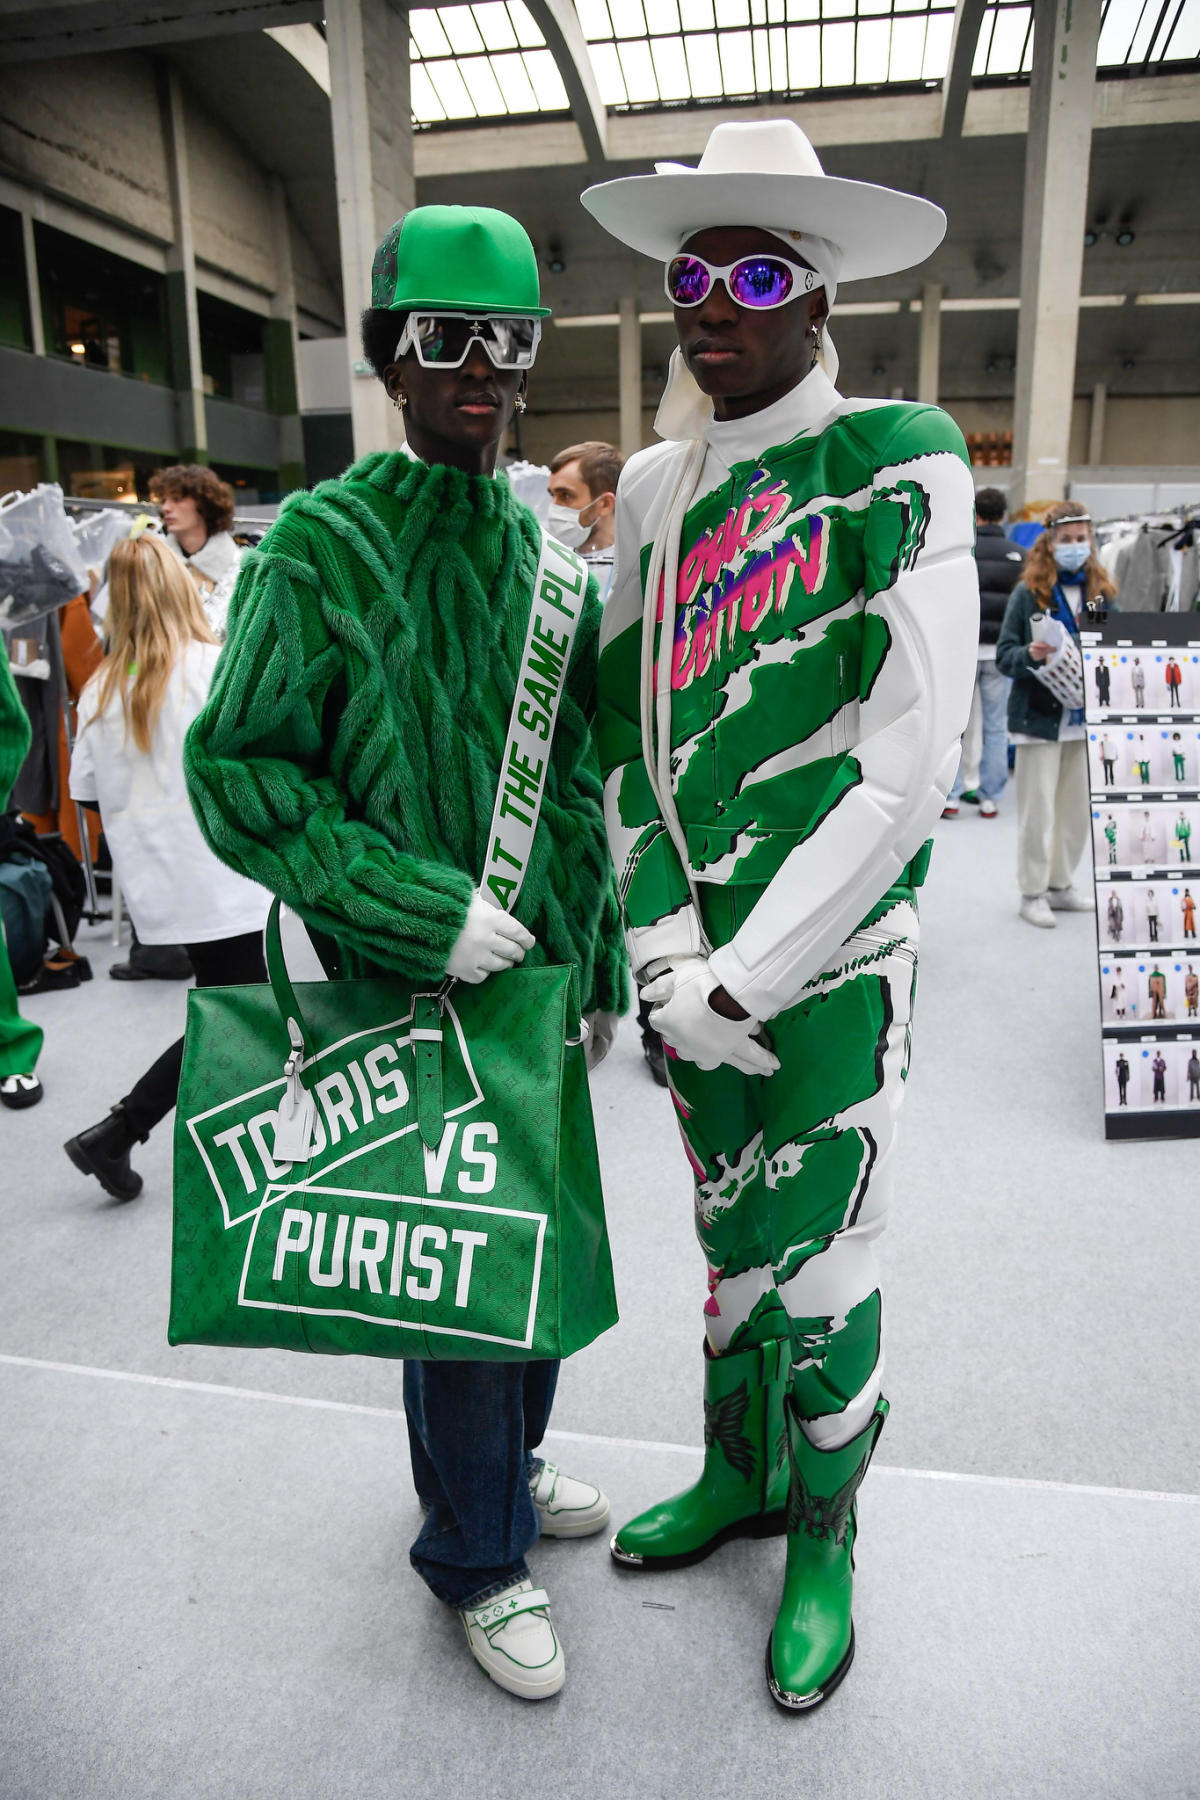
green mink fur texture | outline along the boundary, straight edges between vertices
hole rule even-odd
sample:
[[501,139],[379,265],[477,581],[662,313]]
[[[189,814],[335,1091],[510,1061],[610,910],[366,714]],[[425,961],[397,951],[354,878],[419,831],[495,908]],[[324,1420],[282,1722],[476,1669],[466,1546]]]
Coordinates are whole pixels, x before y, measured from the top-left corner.
[[[505,481],[380,451],[357,461],[342,478],[290,496],[261,546],[244,558],[229,616],[228,636],[209,697],[185,740],[189,791],[204,835],[219,858],[278,895],[337,950],[337,972],[349,978],[386,970],[419,980],[442,977],[483,867],[540,546],[539,526]],[[594,711],[599,605],[591,582],[564,686],[533,854],[515,912],[538,940],[525,965],[575,964],[583,1010],[625,1010],[625,956],[603,820],[601,783],[589,723]]]

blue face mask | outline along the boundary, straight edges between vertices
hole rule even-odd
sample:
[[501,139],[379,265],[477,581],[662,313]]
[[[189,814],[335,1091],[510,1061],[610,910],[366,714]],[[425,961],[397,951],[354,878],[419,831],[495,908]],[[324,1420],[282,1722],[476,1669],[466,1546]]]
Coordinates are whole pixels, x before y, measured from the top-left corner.
[[1055,545],[1054,554],[1057,567],[1063,574],[1074,574],[1083,569],[1091,553],[1088,542],[1067,542]]

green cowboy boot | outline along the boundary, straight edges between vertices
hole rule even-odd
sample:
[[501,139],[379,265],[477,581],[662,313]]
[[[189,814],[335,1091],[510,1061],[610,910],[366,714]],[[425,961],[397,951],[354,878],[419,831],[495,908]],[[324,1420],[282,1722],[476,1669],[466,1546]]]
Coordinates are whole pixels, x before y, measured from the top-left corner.
[[789,1399],[786,1411],[791,1470],[786,1574],[780,1606],[766,1652],[766,1677],[772,1698],[787,1713],[809,1711],[820,1705],[842,1681],[853,1660],[855,1644],[851,1613],[857,1490],[864,1476],[889,1407],[881,1398],[868,1425],[844,1447],[822,1451],[811,1444]]
[[705,1462],[699,1480],[689,1489],[648,1509],[621,1528],[609,1545],[612,1557],[622,1567],[641,1570],[673,1569],[699,1562],[731,1538],[781,1535],[786,1528],[787,1466],[783,1400],[790,1369],[791,1341],[778,1340],[731,1354],[705,1358]]

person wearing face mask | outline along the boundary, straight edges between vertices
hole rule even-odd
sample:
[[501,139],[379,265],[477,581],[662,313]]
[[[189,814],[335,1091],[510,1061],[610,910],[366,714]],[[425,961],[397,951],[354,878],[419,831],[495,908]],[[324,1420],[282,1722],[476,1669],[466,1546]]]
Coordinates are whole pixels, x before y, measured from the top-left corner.
[[1072,888],[1072,877],[1089,837],[1089,789],[1079,628],[1115,609],[1116,589],[1095,552],[1090,516],[1081,505],[1065,500],[1049,507],[1043,532],[1030,549],[1022,579],[1009,598],[996,649],[996,667],[1013,681],[1008,710],[1009,734],[1015,745],[1020,916],[1040,928],[1054,928],[1058,912],[1093,911],[1092,899]]
[[596,580],[601,603],[606,600],[612,583],[615,495],[624,460],[613,444],[591,440],[559,450],[551,463],[548,487],[551,501],[546,523],[550,533],[567,547],[578,551],[589,565]]

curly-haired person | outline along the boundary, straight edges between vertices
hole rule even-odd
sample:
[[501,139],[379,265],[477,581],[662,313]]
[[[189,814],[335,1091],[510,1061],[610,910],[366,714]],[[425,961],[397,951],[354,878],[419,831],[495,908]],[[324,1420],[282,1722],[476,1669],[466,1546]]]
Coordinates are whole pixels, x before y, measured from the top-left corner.
[[1047,681],[1047,668],[1072,654],[1081,622],[1098,619],[1115,606],[1116,590],[1095,551],[1090,514],[1077,502],[1063,501],[1048,508],[1043,534],[1031,546],[1022,578],[1009,599],[996,649],[996,667],[1013,680],[1008,709],[1009,734],[1015,745],[1015,779],[1018,819],[1018,880],[1021,892],[1020,914],[1028,923],[1045,928],[1056,926],[1057,911],[1092,911],[1092,899],[1075,891],[1070,882],[1088,839],[1090,809],[1082,685],[1077,705],[1066,704]]
[[171,547],[183,558],[198,589],[210,627],[219,641],[225,638],[226,616],[242,553],[233,538],[234,490],[210,468],[203,465],[173,465],[155,472],[149,483],[149,496],[158,504]]

